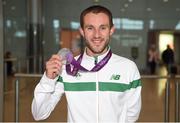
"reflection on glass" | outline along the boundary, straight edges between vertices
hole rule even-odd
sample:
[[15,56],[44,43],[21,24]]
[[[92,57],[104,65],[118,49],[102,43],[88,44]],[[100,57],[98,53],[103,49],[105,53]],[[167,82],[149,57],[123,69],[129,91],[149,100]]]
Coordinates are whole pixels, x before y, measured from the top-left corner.
[[120,21],[122,21],[122,27],[123,29],[132,30],[142,30],[143,28],[144,22],[141,20],[135,20],[124,18]]
[[180,20],[175,27],[176,30],[180,30]]
[[14,37],[23,38],[21,37],[26,37],[26,31],[24,30],[22,31],[16,31],[14,35]]
[[136,20],[125,18],[119,19],[121,18],[113,18],[113,22],[116,28],[117,29],[132,30],[142,30],[143,28],[144,22],[141,20]]
[[59,44],[59,38],[60,40],[59,35],[60,25],[60,21],[56,19],[53,20],[54,33],[54,37],[56,44]]
[[79,22],[71,21],[70,26],[71,24],[71,29],[78,29],[80,27],[80,23]]
[[11,20],[6,20],[6,24],[7,28],[11,28],[12,25]]
[[54,21],[53,19],[53,27],[55,28],[59,28],[60,26],[60,21],[55,19]]
[[164,94],[166,83],[167,80],[165,79],[158,79],[158,95],[160,98],[163,94],[164,96]]
[[[167,79],[158,79],[158,94],[159,98],[161,96],[163,96],[165,89]],[[158,75],[164,76],[162,75],[167,75],[166,70],[167,69],[163,66],[159,68],[158,71]]]
[[113,22],[116,29],[120,29],[121,27],[120,18],[113,18]]
[[154,20],[150,20],[149,23],[149,27],[150,29],[154,29],[155,20],[154,22]]

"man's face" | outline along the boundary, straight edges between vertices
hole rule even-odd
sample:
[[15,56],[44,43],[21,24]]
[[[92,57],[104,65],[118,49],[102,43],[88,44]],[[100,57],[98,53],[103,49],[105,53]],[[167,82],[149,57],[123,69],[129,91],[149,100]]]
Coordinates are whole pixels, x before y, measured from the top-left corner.
[[110,24],[109,19],[107,15],[103,13],[93,14],[95,13],[88,13],[84,18],[84,27],[80,29],[80,32],[81,34],[85,39],[87,47],[87,53],[92,56],[102,54],[107,51],[107,47],[109,43],[110,39],[110,37],[113,33],[114,31],[114,27],[110,28]]

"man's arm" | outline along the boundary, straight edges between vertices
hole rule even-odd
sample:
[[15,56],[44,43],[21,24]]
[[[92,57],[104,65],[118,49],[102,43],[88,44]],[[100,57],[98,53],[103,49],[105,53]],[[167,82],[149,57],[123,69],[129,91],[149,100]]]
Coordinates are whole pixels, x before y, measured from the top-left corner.
[[127,122],[136,122],[138,120],[141,108],[141,86],[138,87],[130,90],[130,96],[128,102],[128,106],[127,104],[128,108],[127,117]]
[[140,78],[140,74],[136,65],[135,65],[131,68],[133,68],[132,75],[131,73],[130,79],[132,80],[131,85],[131,89],[130,89],[128,94],[127,113],[127,122],[136,122],[138,120],[141,108],[141,91],[142,87]]
[[34,98],[32,104],[32,113],[35,120],[42,120],[47,118],[53,110],[60,99],[62,95],[64,92],[64,88],[62,83],[58,82],[57,83],[58,75],[61,73],[62,69],[62,60],[60,56],[56,55],[52,55],[52,56],[46,63],[46,71],[45,73],[36,87],[34,93]]
[[40,81],[36,87],[34,92],[34,96],[32,104],[32,113],[35,120],[43,120],[47,118],[51,113],[54,109],[56,105],[60,99],[62,95],[64,92],[64,88],[62,83],[58,82],[56,82],[57,78],[53,79],[51,79],[47,78],[45,74],[44,74]]

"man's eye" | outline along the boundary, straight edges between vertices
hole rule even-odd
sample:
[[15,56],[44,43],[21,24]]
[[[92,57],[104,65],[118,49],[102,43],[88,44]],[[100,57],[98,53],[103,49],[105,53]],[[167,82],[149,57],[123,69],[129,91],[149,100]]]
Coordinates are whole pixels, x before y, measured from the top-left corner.
[[87,30],[92,30],[93,28],[92,27],[88,27]]
[[101,30],[103,30],[107,29],[107,27],[103,27],[105,26],[101,27]]

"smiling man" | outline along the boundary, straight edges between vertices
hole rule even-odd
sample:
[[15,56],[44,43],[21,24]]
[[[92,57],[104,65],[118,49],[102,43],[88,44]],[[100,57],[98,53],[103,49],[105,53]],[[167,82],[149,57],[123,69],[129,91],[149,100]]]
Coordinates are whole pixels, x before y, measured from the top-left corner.
[[84,38],[86,45],[84,53],[77,56],[75,58],[71,63],[67,65],[63,65],[61,56],[55,54],[47,61],[46,66],[46,70],[43,76],[38,84],[35,89],[34,94],[34,98],[32,104],[32,113],[36,121],[37,120],[42,120],[47,118],[54,109],[63,94],[65,94],[67,100],[68,106],[68,122],[86,123],[87,122],[93,123],[98,122],[114,123],[127,122],[134,122],[138,119],[141,107],[141,88],[140,75],[135,63],[126,58],[113,54],[109,45],[111,35],[113,34],[115,30],[112,20],[112,15],[110,11],[106,8],[102,6],[96,5],[90,7],[86,9],[81,13],[80,20],[81,27],[79,28],[81,34]]

